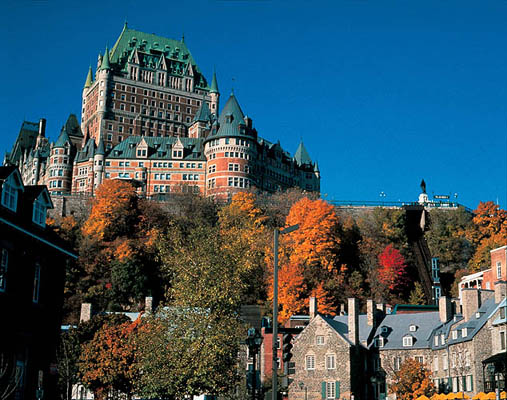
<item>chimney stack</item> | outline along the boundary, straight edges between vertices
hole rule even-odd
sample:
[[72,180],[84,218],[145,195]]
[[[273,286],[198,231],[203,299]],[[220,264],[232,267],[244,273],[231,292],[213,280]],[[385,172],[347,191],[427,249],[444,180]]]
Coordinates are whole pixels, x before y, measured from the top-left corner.
[[503,298],[507,297],[507,282],[505,281],[500,281],[502,280],[495,282],[494,293],[495,291],[495,303],[497,304],[501,302]]
[[91,303],[82,303],[81,308],[80,319],[80,323],[89,321],[91,318],[92,307]]
[[354,298],[348,298],[348,332],[349,340],[355,345],[359,344],[359,314],[358,316],[359,306],[358,299]]
[[341,302],[340,307],[339,315],[343,316],[346,315],[346,308],[344,303],[342,303]]
[[153,297],[149,296],[150,297],[145,297],[145,307],[144,309],[145,313],[152,313],[153,311]]
[[382,312],[383,315],[387,314],[386,313],[386,304],[384,303],[377,303],[376,305],[376,309]]
[[368,326],[375,328],[375,309],[376,309],[374,301],[372,299],[368,299],[367,302],[367,320]]
[[310,297],[309,302],[309,310],[310,320],[312,320],[317,314],[317,301],[316,297]]
[[42,118],[39,121],[39,129],[38,131],[39,135],[44,136],[45,136],[46,119]]
[[480,290],[472,288],[466,288],[462,290],[462,312],[465,322],[469,321],[473,314],[479,309],[481,305],[481,301]]
[[440,322],[445,323],[452,319],[452,307],[451,302],[449,297],[445,296],[441,296],[439,299],[439,310]]

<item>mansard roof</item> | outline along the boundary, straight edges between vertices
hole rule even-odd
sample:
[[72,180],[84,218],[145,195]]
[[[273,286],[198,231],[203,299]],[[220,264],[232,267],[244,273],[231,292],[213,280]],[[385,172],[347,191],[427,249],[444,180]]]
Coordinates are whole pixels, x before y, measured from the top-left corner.
[[136,48],[140,64],[144,67],[156,69],[160,65],[162,56],[166,59],[165,62],[169,69],[169,73],[183,76],[187,70],[189,64],[191,64],[194,74],[194,80],[197,86],[203,89],[209,90],[206,80],[197,65],[185,43],[183,41],[171,39],[156,35],[146,33],[131,29],[125,24],[121,33],[110,53],[110,63],[118,69],[125,71],[129,58]]
[[[378,327],[374,337],[384,337],[384,343],[381,349],[408,349],[403,344],[403,337],[409,334],[414,337],[413,344],[410,348],[413,349],[430,348],[432,335],[433,330],[440,325],[440,319],[439,312],[422,312],[418,313],[394,314],[387,314]],[[415,325],[419,328],[414,332],[410,332],[410,325]]]
[[[148,146],[148,152],[147,159],[155,160],[196,161],[206,161],[203,151],[203,138],[173,137],[150,137],[130,136],[113,148],[109,153],[107,159],[137,159],[136,148],[139,143],[144,140]],[[173,159],[171,149],[180,141],[184,150],[183,158]]]
[[100,137],[98,146],[96,151],[95,154],[100,155],[105,155],[105,151],[104,142],[102,137]]

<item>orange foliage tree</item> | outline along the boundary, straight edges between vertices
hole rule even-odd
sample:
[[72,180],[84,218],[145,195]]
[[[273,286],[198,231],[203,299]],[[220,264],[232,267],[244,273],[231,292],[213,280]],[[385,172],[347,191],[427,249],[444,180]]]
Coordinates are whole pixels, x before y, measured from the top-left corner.
[[96,192],[96,196],[93,202],[92,209],[89,217],[85,223],[82,229],[84,235],[100,240],[110,241],[116,236],[122,235],[130,232],[137,221],[137,196],[134,188],[130,183],[119,180],[105,180],[99,187]]
[[379,256],[379,263],[380,267],[378,271],[378,280],[391,291],[398,289],[404,285],[406,281],[405,270],[406,272],[406,264],[404,258],[399,251],[390,244],[388,244]]
[[434,391],[434,386],[431,377],[430,371],[421,363],[412,358],[408,358],[403,363],[399,371],[395,371],[392,385],[391,383],[390,390],[396,394],[396,399],[407,400],[414,400],[423,395],[429,397],[433,395]]
[[[329,280],[334,282],[340,279],[341,269],[338,260],[340,224],[332,206],[323,200],[314,200],[303,198],[292,206],[286,220],[286,226],[299,225],[298,229],[291,233],[280,237],[279,298],[280,311],[279,316],[282,322],[292,315],[303,311],[307,304],[309,296],[313,295],[319,298],[319,312],[330,312],[334,311],[333,298],[325,286]],[[272,300],[272,272],[268,279],[268,299]],[[268,249],[266,257],[267,264],[272,266],[272,249]]]
[[135,337],[139,320],[132,322],[126,322],[120,325],[108,324],[103,325],[96,333],[93,339],[83,345],[79,366],[83,383],[93,391],[95,398],[101,400],[107,398],[113,390],[125,394],[130,399],[133,393],[135,383],[139,376],[136,363],[137,346]]
[[466,236],[476,247],[475,253],[469,263],[470,267],[473,271],[478,271],[482,269],[489,268],[490,262],[489,251],[493,249],[507,244],[507,211],[502,209],[492,201],[480,202],[477,208],[474,212],[473,224],[472,228],[465,232]]

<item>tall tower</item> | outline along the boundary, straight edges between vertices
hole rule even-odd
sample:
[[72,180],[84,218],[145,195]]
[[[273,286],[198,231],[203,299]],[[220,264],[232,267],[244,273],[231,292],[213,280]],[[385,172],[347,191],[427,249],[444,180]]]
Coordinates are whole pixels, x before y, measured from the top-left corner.
[[251,119],[245,117],[235,96],[232,92],[218,120],[218,127],[214,127],[203,143],[208,168],[206,187],[206,196],[212,196],[219,200],[225,200],[236,192],[245,190],[255,185],[253,174],[253,164],[257,157],[257,132],[253,129]]
[[210,104],[211,112],[216,115],[218,115],[219,109],[219,98],[220,96],[217,82],[216,73],[215,71],[214,71],[209,93],[210,95]]

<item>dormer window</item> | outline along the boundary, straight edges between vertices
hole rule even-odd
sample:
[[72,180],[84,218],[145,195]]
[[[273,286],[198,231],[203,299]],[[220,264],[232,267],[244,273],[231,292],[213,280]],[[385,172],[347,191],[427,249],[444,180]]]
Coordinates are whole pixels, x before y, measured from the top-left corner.
[[413,346],[413,337],[409,335],[404,337],[403,338],[403,346],[405,347],[409,347]]
[[33,214],[32,218],[33,222],[40,226],[45,227],[46,221],[46,210],[47,212],[45,205],[38,199],[36,199],[34,203],[33,210]]
[[384,326],[381,327],[381,332],[384,333],[388,333],[388,327]]
[[458,337],[458,332],[457,330],[453,330],[452,333],[452,339],[457,339]]
[[15,170],[14,172],[10,174],[4,182],[2,186],[2,191],[1,204],[5,207],[14,212],[17,210],[18,194],[19,190],[22,190],[22,185],[18,174]]
[[375,347],[380,348],[384,347],[385,341],[386,340],[382,337],[378,337],[374,339],[374,345]]
[[466,328],[462,328],[462,336],[465,337],[467,336],[468,332],[467,333],[467,328],[465,327]]
[[416,332],[417,330],[417,326],[415,325],[410,325],[409,327],[409,331],[412,332]]

